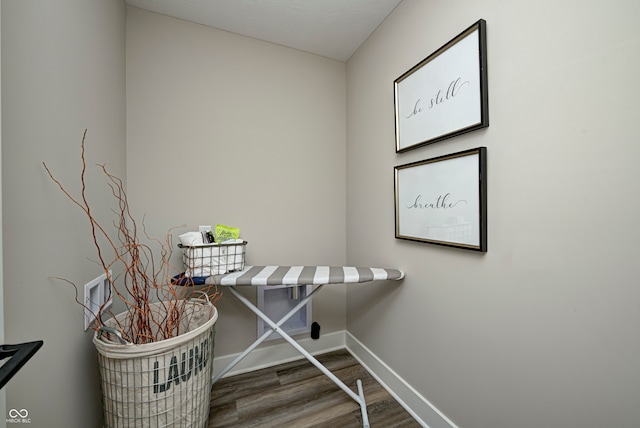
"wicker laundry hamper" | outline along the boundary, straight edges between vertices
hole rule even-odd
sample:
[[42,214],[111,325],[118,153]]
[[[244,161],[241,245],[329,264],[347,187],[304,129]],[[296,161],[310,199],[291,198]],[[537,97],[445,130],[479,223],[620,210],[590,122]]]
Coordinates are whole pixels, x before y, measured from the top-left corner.
[[[218,314],[214,305],[206,299],[187,300],[181,327],[182,332],[177,337],[146,344],[135,345],[118,340],[115,319],[109,319],[105,326],[95,333],[93,340],[98,352],[105,426],[109,428],[140,427],[165,427],[186,428],[207,427],[210,405],[211,380],[213,373],[213,364],[215,329]],[[162,314],[164,303],[153,303],[151,310]],[[127,319],[127,312],[115,316],[122,322]]]

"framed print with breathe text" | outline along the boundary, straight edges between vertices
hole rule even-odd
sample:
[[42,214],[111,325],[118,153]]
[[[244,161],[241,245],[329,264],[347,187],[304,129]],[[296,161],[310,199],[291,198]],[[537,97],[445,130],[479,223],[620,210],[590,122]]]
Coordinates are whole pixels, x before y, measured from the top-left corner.
[[401,152],[436,142],[489,126],[488,105],[486,38],[486,22],[481,19],[394,81],[396,152]]
[[487,192],[486,169],[486,146],[395,167],[395,238],[416,241],[483,252],[487,252]]

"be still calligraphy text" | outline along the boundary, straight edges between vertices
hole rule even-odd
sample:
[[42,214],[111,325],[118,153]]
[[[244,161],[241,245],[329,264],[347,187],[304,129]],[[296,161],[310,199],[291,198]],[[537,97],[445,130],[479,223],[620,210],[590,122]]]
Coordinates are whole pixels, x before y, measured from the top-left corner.
[[446,102],[455,98],[459,94],[463,87],[471,85],[469,81],[463,81],[459,76],[458,78],[450,82],[445,92],[443,89],[438,90],[426,104],[424,104],[421,98],[417,99],[410,114],[406,116],[406,120],[418,115],[427,109],[432,109]]

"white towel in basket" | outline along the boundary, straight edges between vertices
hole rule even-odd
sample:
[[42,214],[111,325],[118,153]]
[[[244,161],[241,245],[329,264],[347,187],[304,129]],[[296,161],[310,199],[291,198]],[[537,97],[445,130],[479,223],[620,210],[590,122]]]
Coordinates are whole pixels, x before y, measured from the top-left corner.
[[[183,258],[186,268],[185,277],[207,277],[213,275],[223,274],[235,270],[240,270],[244,267],[243,245],[206,245],[204,246],[191,246],[184,251]],[[224,244],[243,244],[243,239],[232,240],[224,241]]]
[[204,244],[203,236],[201,232],[188,232],[178,236],[180,243],[184,246],[189,246],[200,245]]

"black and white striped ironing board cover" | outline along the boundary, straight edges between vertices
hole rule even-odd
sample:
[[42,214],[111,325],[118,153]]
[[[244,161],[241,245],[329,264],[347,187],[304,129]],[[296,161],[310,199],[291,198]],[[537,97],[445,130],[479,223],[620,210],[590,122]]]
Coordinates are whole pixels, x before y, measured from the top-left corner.
[[381,280],[401,280],[404,276],[404,272],[397,269],[392,269],[365,267],[337,266],[247,266],[241,271],[214,276],[215,283],[224,286],[253,286],[276,285],[314,285],[360,283]]
[[[330,266],[245,266],[244,270],[207,278],[206,283],[214,282],[219,285],[228,287],[232,294],[259,317],[263,319],[271,328],[260,337],[217,374],[212,379],[212,385],[251,352],[270,335],[272,331],[276,332],[326,375],[339,387],[360,405],[362,416],[362,428],[369,428],[366,402],[361,381],[357,380],[357,394],[326,368],[312,355],[279,327],[286,319],[310,301],[314,294],[328,284],[337,284],[360,283],[381,280],[400,280],[405,276],[403,271],[395,269],[373,268],[368,267]],[[272,320],[253,303],[236,290],[235,286],[270,286],[286,286],[317,285],[316,289],[310,294],[301,300],[294,308],[277,323]]]

